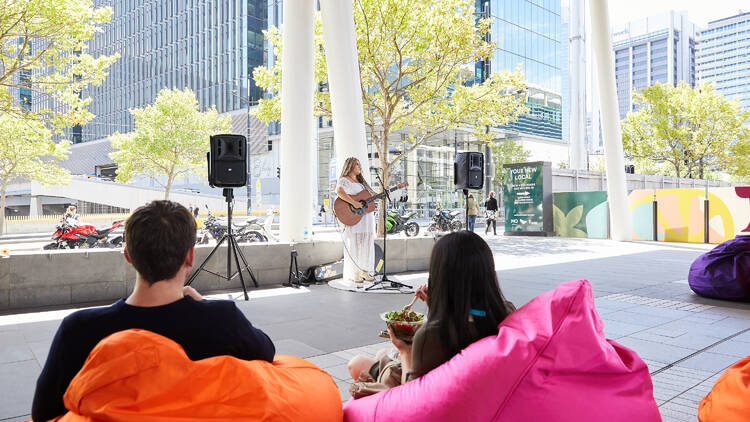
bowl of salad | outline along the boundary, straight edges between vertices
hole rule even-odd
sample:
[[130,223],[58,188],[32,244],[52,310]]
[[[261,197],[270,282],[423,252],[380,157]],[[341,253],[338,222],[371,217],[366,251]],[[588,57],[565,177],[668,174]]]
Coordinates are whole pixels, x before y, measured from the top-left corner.
[[417,330],[425,321],[424,314],[408,310],[400,310],[383,313],[380,315],[387,325],[392,328],[395,336],[404,342],[411,343],[414,335]]

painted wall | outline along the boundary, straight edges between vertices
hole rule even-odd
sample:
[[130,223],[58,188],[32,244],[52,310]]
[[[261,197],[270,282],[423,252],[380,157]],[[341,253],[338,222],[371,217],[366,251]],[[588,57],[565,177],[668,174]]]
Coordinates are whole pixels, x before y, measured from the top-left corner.
[[[707,189],[640,189],[629,192],[629,206],[633,231],[633,240],[653,240],[653,200],[657,202],[657,241],[703,243],[705,238],[705,199],[708,198],[708,226],[710,243],[720,243],[733,238],[740,234],[750,234],[750,187],[714,187]],[[593,192],[559,192],[554,194],[554,214],[555,232],[558,236],[571,237],[607,238],[607,207],[605,190]]]

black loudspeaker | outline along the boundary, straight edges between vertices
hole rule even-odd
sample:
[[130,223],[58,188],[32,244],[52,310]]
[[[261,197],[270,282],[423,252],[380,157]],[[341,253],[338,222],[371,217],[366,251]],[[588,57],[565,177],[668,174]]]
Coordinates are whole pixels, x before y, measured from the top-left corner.
[[482,189],[484,181],[484,157],[482,152],[459,152],[456,157],[456,161],[454,164],[454,184],[457,189]]
[[223,134],[211,136],[210,141],[210,149],[207,155],[208,163],[208,179],[210,187],[230,188],[246,186],[247,180],[247,150],[246,139],[243,135]]

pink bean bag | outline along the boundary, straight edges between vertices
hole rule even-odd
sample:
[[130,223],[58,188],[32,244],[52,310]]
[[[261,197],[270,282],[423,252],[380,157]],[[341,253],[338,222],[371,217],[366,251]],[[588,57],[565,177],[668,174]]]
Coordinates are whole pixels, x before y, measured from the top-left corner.
[[369,421],[504,421],[639,422],[662,421],[653,396],[652,382],[647,367],[634,351],[605,338],[602,323],[595,309],[590,284],[584,279],[563,284],[554,290],[539,296],[509,316],[499,327],[498,335],[478,341],[444,364],[420,378],[379,394],[347,402],[344,408],[344,420],[348,422]]

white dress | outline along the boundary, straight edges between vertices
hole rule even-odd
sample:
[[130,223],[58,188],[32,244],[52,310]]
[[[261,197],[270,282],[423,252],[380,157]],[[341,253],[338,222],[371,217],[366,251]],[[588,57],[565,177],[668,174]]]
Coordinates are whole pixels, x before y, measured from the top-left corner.
[[[363,217],[355,226],[344,226],[342,237],[344,245],[344,259],[343,278],[350,281],[357,279],[360,271],[372,272],[374,268],[374,259],[375,255],[374,246],[374,239],[375,223],[373,213],[367,213]],[[340,187],[349,195],[355,195],[366,189],[359,183],[353,182],[345,177],[341,177],[337,183],[337,191]]]

